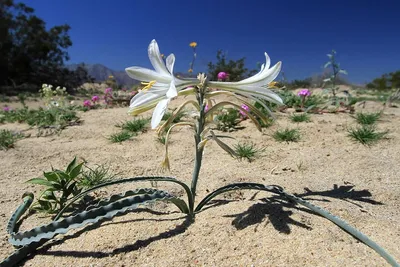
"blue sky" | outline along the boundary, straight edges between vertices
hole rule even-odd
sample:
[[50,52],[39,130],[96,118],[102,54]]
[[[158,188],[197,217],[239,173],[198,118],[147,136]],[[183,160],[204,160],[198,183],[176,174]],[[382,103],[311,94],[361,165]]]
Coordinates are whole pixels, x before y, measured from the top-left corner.
[[221,49],[228,52],[228,57],[234,59],[246,57],[247,68],[256,68],[256,63],[264,61],[263,52],[269,53],[272,63],[283,61],[283,69],[288,79],[301,79],[322,72],[322,67],[327,60],[326,54],[335,48],[341,66],[349,72],[348,79],[356,83],[366,82],[385,73],[400,69],[400,17],[397,12],[400,8],[400,0],[362,1],[342,0],[332,1],[290,0],[286,1],[250,0],[205,0],[201,1],[179,0],[116,0],[112,1],[96,0],[24,0],[23,2],[34,8],[37,15],[46,21],[48,27],[66,23],[71,26],[70,35],[74,45],[68,49],[71,63],[100,63],[116,70],[122,70],[127,67],[138,66],[151,67],[147,55],[147,46],[152,39],[156,39],[163,54],[175,53],[176,58],[175,71],[186,71],[192,58],[192,51],[188,44],[192,41],[198,42],[197,52],[198,56],[194,72],[206,71],[207,62],[215,60],[216,50]]

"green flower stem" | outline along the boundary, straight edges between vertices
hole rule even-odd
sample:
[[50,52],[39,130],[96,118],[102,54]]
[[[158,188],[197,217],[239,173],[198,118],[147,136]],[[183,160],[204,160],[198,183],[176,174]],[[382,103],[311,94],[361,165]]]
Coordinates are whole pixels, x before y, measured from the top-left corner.
[[191,190],[193,199],[192,204],[193,206],[189,207],[191,216],[194,217],[194,205],[196,194],[197,182],[198,180],[201,167],[203,152],[203,148],[199,148],[198,146],[201,141],[201,134],[204,128],[205,124],[205,113],[204,111],[205,107],[203,102],[204,98],[204,94],[202,88],[200,88],[198,93],[197,98],[200,108],[200,112],[196,130],[195,137],[195,147],[196,151],[195,156],[195,160],[194,169],[192,177]]

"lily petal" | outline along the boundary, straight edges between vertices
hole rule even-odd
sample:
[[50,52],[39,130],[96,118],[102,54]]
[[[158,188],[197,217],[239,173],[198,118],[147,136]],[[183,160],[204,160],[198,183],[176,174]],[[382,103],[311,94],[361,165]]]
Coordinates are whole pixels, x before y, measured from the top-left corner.
[[169,73],[173,75],[173,70],[175,59],[175,58],[174,54],[171,54],[167,57],[166,62],[166,66],[169,72]]
[[260,86],[268,84],[272,81],[278,76],[281,69],[281,62],[276,63],[272,68],[268,69],[265,66],[261,73],[257,75],[257,74],[251,77],[238,82],[220,82],[210,81],[209,84],[211,86],[217,87],[222,85],[225,86],[237,87],[243,85]]
[[156,71],[157,72],[161,74],[168,75],[169,75],[169,73],[167,69],[161,56],[157,42],[153,39],[149,45],[148,50],[148,55],[152,65]]
[[125,70],[130,77],[136,80],[145,82],[149,82],[154,80],[158,82],[167,83],[169,83],[171,79],[169,75],[164,75],[157,72],[156,71],[145,68],[139,67],[133,66],[135,67],[130,67],[125,69]]
[[177,96],[178,95],[177,90],[175,86],[175,84],[174,80],[172,80],[169,87],[168,91],[166,93],[166,97],[169,98],[173,98]]
[[162,119],[163,115],[164,115],[167,108],[168,104],[170,100],[168,99],[164,99],[159,102],[154,110],[151,121],[151,125],[152,129],[154,129],[158,126]]

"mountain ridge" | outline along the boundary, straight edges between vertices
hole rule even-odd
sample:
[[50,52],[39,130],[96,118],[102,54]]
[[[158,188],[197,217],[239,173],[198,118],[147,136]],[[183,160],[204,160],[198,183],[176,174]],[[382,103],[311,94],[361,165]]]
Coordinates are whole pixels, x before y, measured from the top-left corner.
[[125,71],[121,71],[113,70],[107,67],[102,64],[97,63],[95,64],[89,64],[81,63],[79,64],[70,64],[66,65],[66,68],[70,70],[76,70],[79,66],[83,66],[91,77],[94,78],[95,82],[102,82],[107,80],[110,75],[114,76],[115,79],[118,85],[125,86],[131,86],[135,85],[139,83],[139,81],[135,80],[128,76],[126,72]]

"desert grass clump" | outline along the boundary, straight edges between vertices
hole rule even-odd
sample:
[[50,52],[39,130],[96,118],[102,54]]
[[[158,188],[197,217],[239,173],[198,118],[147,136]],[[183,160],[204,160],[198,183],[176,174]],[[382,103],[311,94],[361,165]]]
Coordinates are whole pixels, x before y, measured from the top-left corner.
[[147,126],[149,122],[149,119],[146,119],[141,118],[137,119],[133,119],[135,120],[128,121],[122,124],[116,126],[122,128],[122,130],[134,133],[143,132],[145,131]]
[[11,132],[13,131],[1,129],[3,130],[0,130],[0,150],[6,150],[10,148],[13,148],[15,143],[18,139],[22,138],[22,135],[17,133],[15,133]]
[[85,165],[86,170],[81,173],[81,177],[79,182],[78,184],[79,186],[87,189],[101,184],[104,183],[109,182],[115,179],[118,174],[115,174],[110,171],[110,167],[107,166],[103,164],[101,165],[96,165],[96,167],[95,168],[91,168]]
[[124,131],[110,135],[108,139],[113,143],[120,143],[127,140],[131,139],[135,134],[127,131]]
[[300,140],[300,134],[299,130],[295,129],[289,129],[287,128],[282,130],[278,130],[273,134],[273,138],[277,141],[284,142],[296,142]]
[[255,144],[251,142],[240,142],[235,145],[234,146],[234,150],[238,159],[247,159],[249,163],[250,162],[254,161],[257,157],[259,157],[264,150],[263,148],[257,148]]
[[381,113],[380,112],[376,112],[374,113],[357,113],[355,116],[356,121],[360,124],[363,125],[374,125],[379,119],[381,115]]
[[356,128],[352,128],[348,130],[348,136],[351,138],[355,141],[359,142],[364,145],[370,145],[384,138],[385,138],[388,133],[388,131],[380,132],[378,132],[374,126],[363,125],[363,126]]
[[299,114],[293,114],[289,117],[292,122],[300,123],[301,122],[310,122],[311,120],[310,121],[310,116],[306,113],[301,113]]

